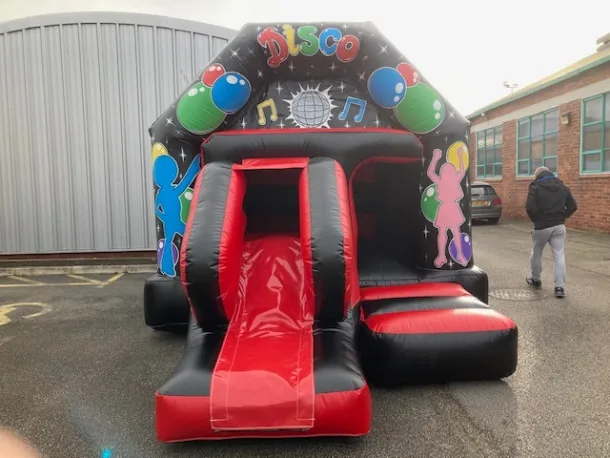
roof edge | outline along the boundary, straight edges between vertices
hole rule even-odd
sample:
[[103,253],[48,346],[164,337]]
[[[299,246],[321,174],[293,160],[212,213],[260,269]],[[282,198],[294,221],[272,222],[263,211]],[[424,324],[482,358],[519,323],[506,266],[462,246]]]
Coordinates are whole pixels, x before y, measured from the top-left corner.
[[214,36],[230,39],[237,34],[238,30],[203,22],[177,17],[146,13],[123,11],[73,11],[68,12],[32,15],[3,22],[0,21],[0,33],[9,33],[14,31],[60,24],[85,23],[133,23],[137,24],[188,30],[204,30]]
[[469,120],[486,112],[491,110],[496,109],[541,91],[547,88],[585,72],[609,62],[610,62],[610,55],[601,58],[589,64],[562,75],[557,77],[538,86],[535,86],[529,89],[525,88],[511,96],[499,100],[481,108],[465,116]]

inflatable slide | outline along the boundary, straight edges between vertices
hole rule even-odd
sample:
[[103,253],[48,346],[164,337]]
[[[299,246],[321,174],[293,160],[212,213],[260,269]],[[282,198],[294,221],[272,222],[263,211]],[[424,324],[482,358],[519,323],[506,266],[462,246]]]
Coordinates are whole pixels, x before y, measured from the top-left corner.
[[488,275],[474,264],[470,212],[468,129],[467,122],[371,23],[323,24],[247,24],[151,127],[158,238],[158,273],[145,282],[145,323],[158,330],[188,329],[183,357],[156,395],[156,433],[161,442],[222,439],[315,436],[362,436],[370,432],[373,409],[369,386],[507,378],[517,366],[517,325],[488,306]]

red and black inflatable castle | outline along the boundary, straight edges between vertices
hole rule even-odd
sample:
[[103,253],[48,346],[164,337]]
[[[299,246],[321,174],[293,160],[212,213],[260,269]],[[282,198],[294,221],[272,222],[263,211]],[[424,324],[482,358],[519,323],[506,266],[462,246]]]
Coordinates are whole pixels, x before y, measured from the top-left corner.
[[156,396],[156,436],[163,442],[251,437],[360,436],[370,432],[372,408],[369,386],[510,377],[517,365],[517,325],[488,306],[488,274],[474,265],[471,233],[468,135],[467,122],[371,23],[277,24],[247,24],[152,127],[159,270],[145,285],[145,322],[155,329],[189,328],[184,356]]

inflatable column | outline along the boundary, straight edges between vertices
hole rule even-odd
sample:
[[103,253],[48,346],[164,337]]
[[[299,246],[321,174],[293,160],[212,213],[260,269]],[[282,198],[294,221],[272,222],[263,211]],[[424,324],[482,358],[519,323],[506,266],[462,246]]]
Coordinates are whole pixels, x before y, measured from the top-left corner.
[[442,269],[457,270],[474,266],[471,230],[471,198],[469,176],[469,163],[470,159],[466,130],[462,128],[457,132],[442,132],[424,141],[424,156],[422,160],[422,170],[419,188],[421,192],[420,201],[422,229],[420,233],[422,250],[420,254],[419,266],[426,269]]
[[[173,139],[166,143],[164,138],[156,138],[153,132],[152,158],[155,199],[154,204],[156,216],[157,256],[158,273],[170,277],[179,276],[179,252],[187,221],[193,194],[192,186],[196,176],[201,167],[199,151],[190,144]],[[169,118],[165,121],[170,125],[173,120]]]

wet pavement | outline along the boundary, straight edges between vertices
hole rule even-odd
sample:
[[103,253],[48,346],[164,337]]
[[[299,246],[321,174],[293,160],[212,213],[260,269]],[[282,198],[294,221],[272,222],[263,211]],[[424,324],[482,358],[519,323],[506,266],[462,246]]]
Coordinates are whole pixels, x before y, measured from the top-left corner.
[[503,223],[497,226],[474,226],[475,261],[490,274],[491,305],[517,321],[520,331],[520,361],[516,374],[502,383],[467,383],[389,390],[374,390],[374,421],[372,433],[364,439],[249,441],[163,445],[155,442],[153,421],[154,391],[172,371],[182,352],[183,338],[146,329],[142,313],[142,284],[147,275],[126,275],[112,283],[45,287],[0,288],[0,334],[0,425],[11,427],[27,437],[49,458],[100,458],[104,450],[111,450],[112,458],[219,457],[419,457],[450,458],[507,457],[599,458],[610,456],[610,236],[570,232],[567,247],[568,276],[567,297],[559,301],[552,296],[550,249],[545,255],[542,293],[529,297],[524,293],[529,255],[529,228],[521,223]]

